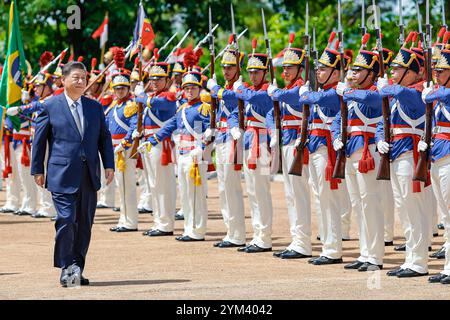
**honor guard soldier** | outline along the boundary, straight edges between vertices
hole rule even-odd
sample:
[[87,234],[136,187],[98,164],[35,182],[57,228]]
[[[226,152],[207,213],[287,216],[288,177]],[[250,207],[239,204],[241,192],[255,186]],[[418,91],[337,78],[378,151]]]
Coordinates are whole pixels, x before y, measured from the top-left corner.
[[[144,173],[148,182],[153,201],[152,205],[154,220],[154,224],[152,228],[144,233],[144,235],[153,236],[162,236],[173,235],[174,225],[174,216],[176,201],[176,180],[174,166],[175,159],[172,159],[172,143],[170,135],[147,152],[147,143],[141,145],[140,149],[144,164]],[[170,83],[169,77],[170,65],[164,62],[156,62],[150,67],[149,72],[150,89],[151,93],[147,94],[144,93],[137,97],[136,101],[143,104],[145,108],[143,114],[143,132],[145,140],[152,136],[174,117],[177,109],[176,104],[176,93],[168,91]]]
[[[305,83],[301,77],[304,67],[305,50],[291,47],[294,40],[294,33],[290,37],[289,46],[284,51],[282,61],[283,75],[286,85],[284,89],[278,89],[275,85],[270,85],[268,89],[268,93],[274,101],[279,101],[281,106],[282,128],[282,167],[284,182],[284,187],[290,225],[290,232],[292,241],[286,249],[280,252],[274,253],[274,257],[279,257],[283,259],[294,259],[311,257],[312,253],[311,240],[311,208],[309,187],[308,182],[309,176],[308,163],[309,153],[306,147],[304,150],[304,163],[302,176],[290,175],[289,171],[294,161],[296,153],[296,142],[300,137],[303,114],[302,106],[299,102],[299,88]],[[271,135],[271,148],[275,148],[278,143],[275,127],[274,111],[272,108],[267,117],[267,121]]]
[[[203,150],[205,146],[202,140],[203,134],[210,124],[210,105],[202,101],[200,94],[202,82],[201,74],[194,71],[188,71],[183,75],[182,88],[186,96],[187,100],[177,111],[176,115],[169,120],[161,129],[148,137],[147,141],[153,148],[160,144],[166,143],[176,129],[180,135],[180,141],[177,147],[178,151],[178,177],[180,188],[180,195],[181,209],[184,215],[184,231],[182,236],[176,237],[176,240],[184,242],[197,241],[203,241],[206,233],[207,219],[207,205],[206,196],[202,184],[207,183],[207,173],[208,163],[203,160]],[[185,54],[185,67],[189,70],[195,63],[195,58],[190,54]],[[161,146],[161,151],[165,147]]]
[[[208,140],[214,135],[214,139],[216,159],[216,167],[218,182],[220,205],[220,209],[227,231],[226,235],[220,242],[214,243],[214,247],[222,248],[241,247],[245,245],[245,215],[243,199],[243,194],[241,182],[241,165],[235,165],[232,158],[229,157],[234,151],[236,141],[232,138],[229,128],[229,122],[232,112],[236,110],[238,106],[238,101],[232,89],[234,84],[239,78],[236,62],[237,58],[237,51],[230,49],[224,52],[221,62],[222,72],[226,82],[223,89],[217,85],[216,78],[208,80],[207,86],[211,93],[212,97],[218,99],[219,103],[216,113],[216,132],[208,128],[205,133],[205,139]],[[242,67],[244,59],[244,54],[240,53],[239,61]]]
[[406,238],[406,259],[403,265],[388,272],[388,276],[409,277],[422,276],[428,274],[428,260],[427,251],[430,240],[430,231],[431,215],[425,213],[429,212],[425,206],[425,194],[422,189],[421,182],[412,180],[418,157],[417,145],[423,133],[425,116],[425,106],[421,98],[421,92],[423,88],[423,83],[418,81],[424,61],[424,57],[410,49],[407,49],[404,45],[392,63],[392,85],[390,85],[387,77],[378,79],[377,86],[381,95],[391,97],[391,114],[390,119],[392,131],[392,145],[384,141],[383,122],[378,123],[376,136],[377,148],[380,153],[390,152],[391,164],[391,181],[396,205]]
[[117,232],[128,232],[137,231],[138,221],[137,199],[136,188],[136,161],[131,153],[132,134],[137,122],[137,113],[138,109],[137,105],[133,100],[130,90],[130,71],[123,68],[124,64],[124,54],[122,49],[115,50],[114,59],[117,67],[116,73],[112,75],[111,88],[113,89],[115,97],[110,107],[106,117],[112,137],[117,171],[115,178],[119,191],[120,199],[120,217],[117,226],[111,228],[110,231]]
[[[450,257],[449,253],[450,221],[450,45],[447,49],[442,49],[439,59],[435,66],[434,70],[438,86],[440,87],[434,88],[430,87],[426,87],[422,94],[425,103],[431,103],[436,102],[434,107],[433,132],[431,151],[432,162],[431,169],[431,177],[434,193],[438,202],[439,207],[445,208],[443,217],[445,234],[444,234],[445,244],[441,250],[445,256],[445,261],[444,270],[440,273],[429,278],[429,282],[434,283],[439,282],[443,284],[450,284]],[[426,151],[429,147],[426,142],[420,141],[418,145],[419,151]]]
[[342,263],[342,247],[341,208],[343,188],[340,180],[332,177],[336,159],[336,153],[332,146],[331,131],[331,125],[340,108],[339,99],[335,89],[339,80],[341,63],[344,63],[344,70],[348,69],[351,58],[344,55],[344,61],[340,61],[340,54],[336,49],[330,48],[331,40],[318,61],[317,78],[320,88],[318,92],[311,91],[308,84],[303,85],[299,90],[300,104],[307,104],[311,106],[308,149],[310,153],[309,158],[309,173],[312,184],[312,189],[315,195],[319,221],[321,225],[320,239],[323,245],[320,257],[308,260],[308,262],[317,265]]

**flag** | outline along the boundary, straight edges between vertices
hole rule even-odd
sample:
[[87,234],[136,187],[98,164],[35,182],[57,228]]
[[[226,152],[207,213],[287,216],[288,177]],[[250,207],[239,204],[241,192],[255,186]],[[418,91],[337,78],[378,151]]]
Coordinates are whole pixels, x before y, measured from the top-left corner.
[[97,31],[96,29],[92,35],[93,40],[94,39],[96,39],[100,37],[100,48],[103,48],[108,40],[108,23],[109,17],[108,19],[108,14],[106,14],[104,19],[102,23],[98,28]]
[[[19,27],[19,16],[14,1],[11,2],[8,27],[8,47],[0,84],[0,105],[4,106],[7,108],[14,106],[21,105],[21,93],[23,85],[24,77],[27,67],[23,47],[22,39]],[[16,116],[12,117],[9,117],[15,129],[20,131],[20,119]],[[1,118],[1,127],[3,130],[3,122],[5,115],[5,109],[1,108],[0,112]]]
[[144,47],[150,44],[154,40],[155,36],[154,32],[149,19],[147,17],[144,9],[142,3],[140,3],[139,6],[137,18],[133,35],[132,48],[132,53],[130,57],[137,53],[140,43]]

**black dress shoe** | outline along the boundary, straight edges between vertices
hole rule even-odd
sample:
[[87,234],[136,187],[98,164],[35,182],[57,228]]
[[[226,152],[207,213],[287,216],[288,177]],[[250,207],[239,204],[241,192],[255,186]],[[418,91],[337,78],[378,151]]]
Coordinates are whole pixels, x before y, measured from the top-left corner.
[[20,210],[15,213],[20,216],[32,215],[32,213],[26,212],[28,211]]
[[386,241],[384,242],[385,246],[393,246],[394,245],[393,241]]
[[383,265],[378,265],[367,262],[366,262],[358,268],[358,271],[362,272],[369,271],[374,271],[381,270],[383,269]]
[[245,247],[245,244],[240,244],[242,245],[231,243],[233,242],[226,241],[223,241],[215,243],[214,244],[213,246],[219,248],[228,248],[241,247]]
[[245,247],[245,252],[248,253],[257,253],[268,252],[272,251],[272,248],[262,248],[256,245],[252,245]]
[[183,236],[179,236],[175,238],[177,241],[188,242],[200,241],[204,241],[206,239],[195,239],[187,235]]
[[398,267],[396,268],[391,270],[387,272],[387,276],[398,276],[396,275],[404,270],[405,269],[400,268],[402,267]]
[[243,247],[237,249],[238,252],[246,252],[246,249],[252,245],[247,245]]
[[95,207],[98,209],[104,209],[109,208],[109,207],[103,204],[99,204]]
[[1,208],[0,211],[2,213],[14,213],[18,211],[6,208]]
[[445,259],[445,249],[446,248],[442,247],[440,249],[429,256],[431,258],[441,259]]
[[179,213],[175,214],[175,220],[184,220],[184,215],[178,214]]
[[289,252],[289,251],[288,249],[284,249],[286,250],[278,251],[273,253],[273,256],[276,257],[280,258],[282,254]]
[[309,258],[312,256],[310,255],[305,255],[301,253],[297,252],[294,250],[289,250],[286,252],[281,254],[281,259],[296,259]]
[[440,223],[437,225],[437,228],[440,230],[444,230],[445,228],[444,224]]
[[365,263],[357,260],[353,262],[344,266],[344,269],[358,269]]
[[167,232],[157,229],[153,230],[149,230],[148,234],[147,235],[151,237],[164,236],[171,236],[173,235],[173,231],[171,232]]
[[343,263],[343,262],[342,258],[336,259],[334,259],[328,258],[324,256],[320,256],[320,257],[313,260],[312,263],[314,265],[321,265],[338,264]]
[[69,271],[68,270],[63,268],[61,271],[60,280],[60,282],[61,286],[66,287],[67,287],[68,282],[70,274],[71,275]]
[[311,264],[317,259],[318,259],[317,256],[316,258],[312,258],[308,260],[308,263]]
[[50,217],[45,215],[42,213],[36,213],[31,215],[33,216],[31,217],[36,218],[50,218]]
[[139,214],[152,213],[153,211],[154,210],[150,210],[143,208],[138,208],[138,212]]
[[440,235],[437,233],[433,233],[433,237],[438,237]]
[[402,244],[397,246],[393,249],[396,251],[406,251],[406,244]]
[[440,283],[442,279],[446,278],[447,276],[447,275],[439,273],[439,274],[429,277],[428,280],[429,283]]
[[350,237],[346,238],[342,238],[342,241],[351,241]]
[[408,268],[397,273],[397,277],[400,278],[415,277],[424,276],[428,275],[428,271],[427,273],[420,273],[415,271]]
[[139,230],[137,229],[131,229],[124,227],[116,227],[115,232],[135,232]]
[[115,212],[120,212],[120,207],[114,207],[113,210]]
[[440,283],[443,284],[450,284],[450,276],[448,276],[446,277],[442,279],[441,279]]
[[85,276],[81,276],[80,281],[80,285],[83,286],[88,286],[90,284],[89,279],[85,278],[83,277]]
[[113,232],[116,232],[119,227],[117,226],[113,227],[112,226],[109,230]]

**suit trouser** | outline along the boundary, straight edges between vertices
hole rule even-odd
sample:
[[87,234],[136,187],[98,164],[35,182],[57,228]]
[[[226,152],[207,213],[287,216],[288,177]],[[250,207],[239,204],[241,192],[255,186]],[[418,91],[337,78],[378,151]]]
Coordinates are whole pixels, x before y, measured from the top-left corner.
[[220,208],[225,225],[227,229],[227,233],[223,240],[236,244],[245,244],[245,215],[243,199],[243,192],[241,182],[241,170],[235,170],[234,165],[230,159],[231,149],[232,145],[230,141],[223,143],[218,143],[215,145],[216,155],[216,169],[218,181],[218,185]]
[[294,151],[295,149],[294,142],[282,147],[282,167],[284,182],[284,187],[290,226],[290,232],[292,240],[291,244],[287,248],[288,250],[292,250],[305,255],[312,255],[311,238],[311,209],[309,185],[308,186],[309,172],[308,165],[303,165],[302,176],[291,175],[288,173],[294,160]]
[[139,190],[140,192],[138,204],[138,209],[144,209],[152,211],[153,210],[152,199],[152,194],[150,188],[150,184],[148,180],[148,173],[147,173],[145,168],[143,169],[136,169],[136,175],[137,179],[139,182]]
[[[29,213],[33,213],[36,211],[37,199],[37,187],[31,174],[31,166],[25,166],[18,161],[21,157],[23,149],[23,144],[19,144],[14,151],[19,175],[20,179],[20,183],[22,188],[22,201],[21,206],[19,210],[28,212]],[[31,153],[30,149],[28,152]]]
[[[207,204],[205,190],[202,185],[196,186],[194,185],[194,181],[190,176],[190,172],[193,162],[193,160],[189,154],[185,154],[178,157],[178,177],[180,188],[180,195],[181,207],[184,217],[184,229],[183,236],[188,236],[195,239],[202,239],[205,237],[207,224]],[[207,163],[200,162],[198,165],[201,180],[201,184],[207,183]]]
[[[98,205],[103,205],[109,207],[115,207],[115,195],[116,185],[115,181],[114,181],[108,185],[106,185],[106,179],[105,175],[104,170],[101,170],[101,188],[98,192]],[[100,156],[100,167],[103,168],[103,164]]]
[[432,187],[438,203],[439,207],[448,209],[444,211],[443,218],[445,230],[444,233],[444,237],[446,241],[444,245],[445,249],[445,256],[446,256],[444,268],[443,274],[450,275],[450,245],[449,241],[450,231],[450,156],[447,156],[432,163],[431,170]]
[[150,152],[142,154],[145,170],[143,170],[143,174],[147,174],[147,177],[142,179],[147,179],[150,188],[149,193],[151,193],[152,204],[154,221],[154,225],[152,229],[156,229],[167,232],[172,232],[174,228],[174,215],[176,204],[176,181],[174,169],[174,164],[169,164],[163,167],[161,164],[161,143],[151,148]]
[[[117,169],[115,176],[116,183],[119,189],[120,201],[120,216],[117,227],[124,227],[130,229],[137,229],[138,223],[138,216],[136,186],[136,177],[135,173],[136,165],[136,160],[128,157],[131,155],[131,147],[130,149],[123,151],[123,155],[126,160],[126,167],[123,173]],[[115,155],[116,161],[117,159],[117,155]]]
[[412,181],[414,169],[413,155],[411,151],[402,155],[392,162],[391,167],[391,181],[393,189],[396,208],[398,209],[399,217],[406,239],[406,252],[405,263],[400,267],[404,269],[408,268],[420,273],[424,273],[428,272],[428,248],[430,239],[429,234],[430,228],[429,228],[431,213],[425,206],[425,194],[423,190],[423,183],[421,183],[422,192],[413,193],[413,185]]
[[80,188],[76,193],[70,194],[53,192],[52,196],[57,212],[57,216],[55,224],[56,233],[54,255],[54,267],[67,268],[75,263],[83,271],[91,237],[91,231],[96,209],[97,195],[90,178],[89,170],[86,163],[84,163],[81,172],[82,176]]
[[273,210],[270,189],[270,155],[268,150],[267,143],[260,143],[260,156],[256,162],[256,170],[251,170],[248,166],[249,162],[248,158],[250,154],[250,150],[244,150],[243,156],[244,162],[244,173],[248,197],[250,206],[253,231],[253,238],[250,243],[261,248],[272,248],[272,222]]
[[19,210],[20,204],[20,193],[21,185],[18,164],[16,157],[16,153],[13,151],[12,147],[13,143],[11,141],[10,146],[10,164],[12,171],[6,179],[6,196],[5,194],[6,201],[3,208],[8,209],[15,211]]
[[380,186],[382,191],[380,195],[382,205],[382,209],[384,213],[384,241],[388,242],[394,240],[394,235],[395,213],[394,199],[393,196],[392,185],[390,181],[382,180],[377,181]]
[[[323,246],[321,255],[331,259],[338,259],[342,257],[342,244],[341,221],[341,215],[342,211],[340,207],[341,202],[339,197],[342,191],[338,190],[331,190],[329,182],[325,180],[325,170],[328,158],[327,149],[325,146],[320,146],[315,153],[310,154],[309,163],[309,168],[311,180],[314,186],[314,192],[317,198],[316,203],[318,209],[319,222],[321,225],[321,231],[320,235]],[[339,188],[342,188],[340,183]]]
[[359,229],[360,256],[357,260],[361,262],[367,262],[378,265],[382,265],[384,253],[384,217],[380,214],[382,211],[381,196],[382,190],[379,183],[376,179],[377,171],[379,163],[379,155],[375,150],[375,145],[370,145],[369,149],[375,160],[375,169],[364,173],[358,172],[359,162],[362,156],[362,149],[355,152],[346,160],[346,181],[351,201],[357,208],[353,207],[353,212],[358,212],[357,217]]

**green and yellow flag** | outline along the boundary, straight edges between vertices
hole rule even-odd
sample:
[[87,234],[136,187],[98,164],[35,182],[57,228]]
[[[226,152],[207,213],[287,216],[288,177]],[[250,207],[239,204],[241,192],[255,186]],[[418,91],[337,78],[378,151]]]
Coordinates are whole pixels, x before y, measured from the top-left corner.
[[[3,123],[5,116],[5,107],[8,108],[12,106],[16,106],[21,104],[21,92],[24,82],[24,77],[26,68],[26,61],[24,53],[22,39],[19,26],[19,16],[14,1],[12,1],[10,7],[10,11],[8,23],[6,58],[0,84],[0,105],[3,106],[0,110],[1,120],[1,129],[0,138],[2,137],[3,129]],[[16,116],[14,117],[10,117],[15,129],[20,130],[20,119]]]

